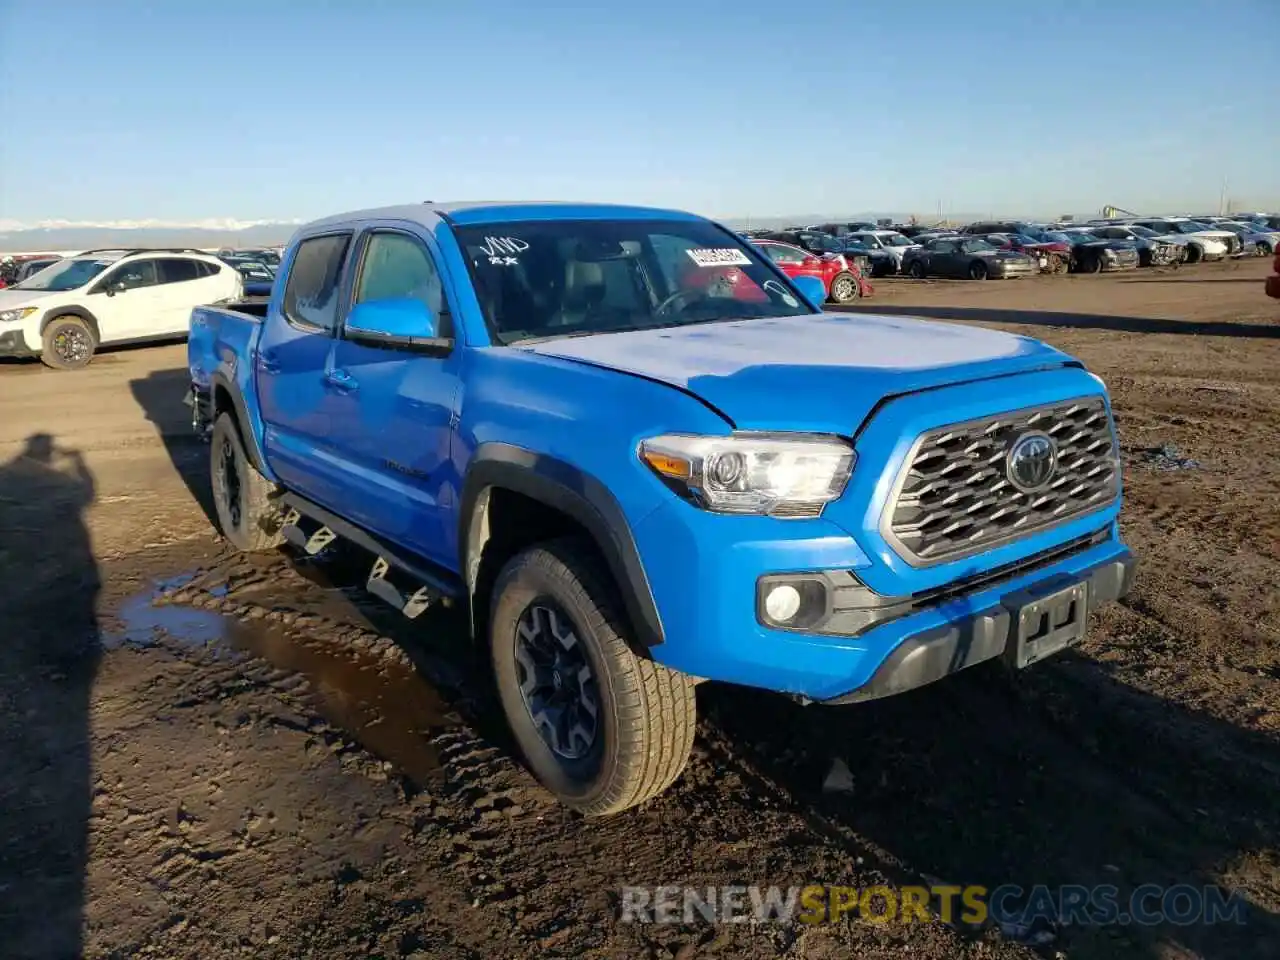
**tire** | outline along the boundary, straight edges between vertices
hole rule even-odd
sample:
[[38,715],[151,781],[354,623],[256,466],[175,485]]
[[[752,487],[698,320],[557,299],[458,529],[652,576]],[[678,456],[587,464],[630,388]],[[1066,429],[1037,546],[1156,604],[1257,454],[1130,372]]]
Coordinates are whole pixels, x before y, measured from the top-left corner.
[[1270,246],[1264,242],[1256,242],[1255,249],[1255,256],[1260,257],[1267,257],[1272,255],[1272,250]]
[[57,316],[47,324],[42,335],[41,361],[52,369],[63,371],[85,368],[91,361],[98,344],[91,328],[81,317],[73,315]]
[[274,485],[259,473],[247,457],[237,423],[229,413],[224,412],[218,416],[212,432],[210,458],[210,472],[215,510],[221,532],[232,545],[242,552],[264,552],[278,547],[285,541],[280,532],[280,511],[273,501],[277,491]]
[[910,276],[915,279],[925,279],[927,272],[924,262],[920,260],[913,260],[908,271]]
[[849,272],[845,271],[838,274],[832,279],[829,292],[829,299],[833,302],[839,304],[852,302],[860,297],[860,288],[856,278]]
[[1203,258],[1203,249],[1199,246],[1195,244],[1188,244],[1184,261],[1189,264],[1194,264],[1200,262]]
[[1089,263],[1087,269],[1089,273],[1095,274],[1099,274],[1103,272],[1104,263],[1102,255],[1098,255]]
[[[664,792],[683,772],[692,746],[696,719],[694,685],[685,677],[634,653],[623,636],[625,629],[615,609],[614,592],[597,572],[602,566],[579,540],[565,539],[530,548],[511,559],[499,575],[492,594],[489,645],[499,697],[517,743],[533,775],[565,805],[591,818],[616,814]],[[555,725],[536,721],[535,714],[544,717],[539,690],[554,698],[567,690],[571,707],[562,706],[558,713],[580,718],[564,741],[544,729]],[[530,668],[544,643],[554,651],[555,666],[542,665],[554,679],[535,685]],[[571,736],[580,727],[590,727],[590,740]],[[582,707],[590,698],[596,703],[594,715]],[[582,681],[582,663],[591,673]]]
[[988,279],[989,273],[987,266],[980,261],[975,261],[970,264],[968,271],[968,275],[971,280],[979,281]]

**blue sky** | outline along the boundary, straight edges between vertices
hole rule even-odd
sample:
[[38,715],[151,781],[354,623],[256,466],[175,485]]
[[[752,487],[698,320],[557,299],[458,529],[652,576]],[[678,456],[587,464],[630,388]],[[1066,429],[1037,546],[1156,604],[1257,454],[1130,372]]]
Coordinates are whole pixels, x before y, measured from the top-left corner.
[[933,0],[911,2],[655,0],[627,3],[544,0],[239,0],[0,2],[0,221],[239,218],[247,220],[309,218],[356,207],[424,199],[559,198],[666,204],[721,217],[826,212],[937,210],[1046,214],[1093,211],[1105,202],[1142,210],[1216,207],[1224,176],[1231,196],[1256,207],[1280,208],[1280,0],[1075,0],[1067,4],[995,2],[980,16],[970,4]]

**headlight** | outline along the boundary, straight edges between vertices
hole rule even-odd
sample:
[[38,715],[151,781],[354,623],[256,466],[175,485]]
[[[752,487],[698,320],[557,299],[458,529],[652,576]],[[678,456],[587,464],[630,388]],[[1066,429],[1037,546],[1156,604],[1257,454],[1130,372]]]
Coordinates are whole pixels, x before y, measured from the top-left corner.
[[4,311],[0,311],[0,322],[16,322],[36,312],[37,307],[24,307]]
[[642,441],[639,456],[675,490],[707,510],[723,513],[769,515],[780,517],[818,517],[826,504],[841,497],[857,456],[848,442],[826,434],[780,434],[740,432],[729,436],[664,435]]

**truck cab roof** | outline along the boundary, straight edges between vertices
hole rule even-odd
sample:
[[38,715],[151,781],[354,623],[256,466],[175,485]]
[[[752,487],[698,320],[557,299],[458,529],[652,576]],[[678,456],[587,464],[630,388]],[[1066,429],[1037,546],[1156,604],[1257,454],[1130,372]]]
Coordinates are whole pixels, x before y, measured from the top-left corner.
[[319,219],[303,226],[302,231],[309,232],[320,227],[371,220],[395,220],[417,223],[432,227],[442,221],[463,225],[497,222],[575,219],[580,220],[641,220],[654,219],[699,220],[703,218],[685,211],[638,206],[562,201],[454,201],[396,205],[350,212]]

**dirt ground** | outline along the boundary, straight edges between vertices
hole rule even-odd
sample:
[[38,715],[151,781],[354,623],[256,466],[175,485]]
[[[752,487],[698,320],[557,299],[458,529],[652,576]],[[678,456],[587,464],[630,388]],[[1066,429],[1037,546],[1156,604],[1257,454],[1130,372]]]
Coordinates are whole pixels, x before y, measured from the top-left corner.
[[[582,821],[552,803],[517,762],[457,622],[440,615],[407,624],[362,597],[350,558],[306,562],[284,554],[247,561],[228,552],[207,519],[206,450],[188,435],[183,344],[107,353],[78,375],[0,362],[0,955],[7,957],[639,957],[643,958],[1260,957],[1280,955],[1280,370],[1280,306],[1262,295],[1262,261],[1133,274],[984,283],[880,281],[867,309],[986,323],[1049,341],[1081,357],[1112,388],[1127,471],[1123,528],[1141,563],[1134,594],[1100,614],[1084,647],[1038,666],[1012,687],[982,669],[898,698],[850,708],[803,707],[760,692],[702,685],[696,754],[678,785],[652,804],[607,821]],[[637,925],[618,921],[623,885],[964,884],[1222,884],[1249,899],[1245,924],[1009,930],[943,924]],[[848,763],[852,791],[822,791],[834,758]]]

